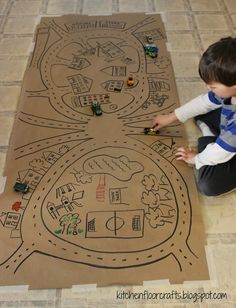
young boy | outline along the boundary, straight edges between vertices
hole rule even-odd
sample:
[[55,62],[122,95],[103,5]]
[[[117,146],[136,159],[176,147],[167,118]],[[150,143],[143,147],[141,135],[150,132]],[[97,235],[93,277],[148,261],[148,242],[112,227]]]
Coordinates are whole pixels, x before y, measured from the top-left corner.
[[208,47],[201,57],[199,65],[199,74],[209,90],[207,94],[201,95],[167,115],[157,115],[153,121],[153,129],[158,130],[168,125],[177,120],[183,123],[187,120],[193,117],[204,135],[198,139],[198,154],[186,148],[179,148],[176,153],[177,160],[182,160],[189,164],[195,165],[197,170],[197,184],[199,191],[209,196],[216,196],[230,191],[236,187],[236,87],[236,38],[228,37],[222,39]]

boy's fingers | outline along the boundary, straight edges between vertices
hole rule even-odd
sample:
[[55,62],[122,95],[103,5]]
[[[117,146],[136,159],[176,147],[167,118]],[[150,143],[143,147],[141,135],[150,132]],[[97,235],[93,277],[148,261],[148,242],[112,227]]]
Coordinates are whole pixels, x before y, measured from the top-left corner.
[[183,147],[181,147],[176,150],[178,151],[182,151],[187,152],[187,148]]
[[187,155],[185,154],[178,153],[180,154],[176,154],[174,155],[178,158],[182,158],[181,157],[186,159],[187,157]]
[[152,127],[155,131],[158,131],[160,127],[158,126],[160,125],[154,125],[156,126]]
[[187,151],[185,150],[177,150],[175,153],[175,155],[187,155]]
[[176,158],[176,160],[185,160],[181,157],[177,157],[179,158]]

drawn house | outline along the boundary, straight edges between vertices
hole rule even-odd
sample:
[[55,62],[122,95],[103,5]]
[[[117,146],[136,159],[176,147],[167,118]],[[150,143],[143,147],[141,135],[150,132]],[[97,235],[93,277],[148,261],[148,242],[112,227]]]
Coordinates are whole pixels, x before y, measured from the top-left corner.
[[31,187],[29,188],[35,189],[42,177],[42,174],[38,172],[31,169],[26,169],[28,170],[23,170],[18,173],[20,182],[28,184]]
[[116,76],[121,77],[119,76],[123,77],[126,76],[126,66],[109,66],[102,70],[104,72],[111,76]]
[[159,140],[155,142],[152,146],[153,149],[162,156],[166,158],[170,158],[173,154],[173,142],[172,138],[164,138],[166,139]]
[[109,80],[107,81],[102,84],[103,88],[107,90],[108,91],[112,92],[117,91],[121,91],[123,86],[123,80]]
[[84,76],[80,74],[76,74],[78,75],[75,75],[67,77],[67,79],[69,82],[72,88],[73,92],[76,95],[85,92],[89,91],[92,83],[92,81],[91,79]]
[[110,41],[111,42],[107,42],[101,45],[100,44],[100,48],[105,55],[109,58],[113,59],[121,56],[124,55],[124,51],[112,42]]
[[89,66],[90,64],[87,59],[84,58],[80,58],[80,56],[74,55],[71,63],[69,66],[71,68],[75,69],[80,70],[84,68]]
[[43,153],[43,158],[44,156],[45,160],[51,164],[54,164],[60,157],[60,155],[52,151],[47,151]]
[[170,90],[170,86],[167,82],[158,80],[154,78],[150,78],[148,79],[150,92],[166,92]]
[[120,188],[110,188],[109,191],[109,199],[110,203],[114,205],[117,204],[127,204],[122,201],[122,194],[123,194],[122,190],[126,189],[128,187],[124,187]]
[[19,223],[21,216],[21,214],[12,212],[8,212],[6,213],[2,213],[2,215],[0,217],[0,221],[4,227],[14,229],[16,229]]

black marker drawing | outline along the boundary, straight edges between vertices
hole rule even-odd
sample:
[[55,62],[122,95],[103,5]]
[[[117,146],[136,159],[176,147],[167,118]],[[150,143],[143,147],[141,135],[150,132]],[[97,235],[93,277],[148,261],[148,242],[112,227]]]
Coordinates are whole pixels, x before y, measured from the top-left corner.
[[[16,119],[20,132],[14,131],[17,137],[11,154],[11,160],[14,165],[14,181],[18,179],[30,187],[29,193],[18,196],[0,215],[0,227],[6,232],[9,243],[15,238],[14,247],[0,265],[0,272],[13,277],[31,260],[31,255],[38,254],[48,258],[60,259],[77,265],[118,270],[139,267],[147,268],[151,264],[162,264],[162,260],[171,261],[184,280],[187,274],[201,265],[200,252],[192,248],[190,242],[193,221],[192,190],[182,172],[181,166],[176,164],[174,151],[183,139],[184,133],[182,126],[178,124],[164,129],[157,135],[144,135],[143,128],[149,127],[154,116],[159,112],[164,114],[174,110],[176,106],[174,98],[176,94],[170,62],[165,45],[166,36],[159,17],[152,15],[139,14],[131,21],[121,14],[112,16],[94,17],[68,17],[43,18],[37,29],[35,47],[26,74],[28,81],[34,75],[35,83],[25,83],[21,99],[24,103]],[[158,59],[148,59],[143,48],[147,35],[151,35],[159,48]],[[95,116],[91,110],[91,104],[94,100],[99,101],[103,114],[99,117]],[[135,82],[133,87],[127,86],[127,79],[131,75]],[[23,138],[19,137],[23,130],[32,131]],[[11,185],[11,176],[7,185]]]

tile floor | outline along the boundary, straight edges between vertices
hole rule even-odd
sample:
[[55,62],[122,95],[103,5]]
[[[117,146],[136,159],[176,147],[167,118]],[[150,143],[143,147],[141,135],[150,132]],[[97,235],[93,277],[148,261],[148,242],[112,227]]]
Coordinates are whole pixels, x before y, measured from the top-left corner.
[[[2,173],[21,85],[24,72],[29,55],[32,49],[33,34],[41,16],[68,14],[72,13],[81,14],[108,14],[120,12],[132,12],[161,13],[165,23],[179,94],[181,105],[206,89],[198,76],[197,66],[200,55],[209,44],[222,37],[236,34],[236,0],[88,0],[0,0],[0,121],[1,125],[0,134],[0,172]],[[236,192],[216,198],[199,196],[207,234],[207,252],[211,277],[210,282],[189,283],[179,286],[175,285],[169,286],[167,282],[149,284],[139,287],[112,287],[95,289],[91,286],[86,288],[75,287],[71,289],[57,290],[38,290],[28,291],[26,287],[0,287],[0,307],[77,307],[81,308],[90,307],[126,307],[130,308],[153,307],[196,307],[211,308],[236,307],[236,228],[235,224],[236,216]],[[120,299],[119,295],[121,291],[142,292],[146,290],[150,292],[184,292],[188,298],[184,300],[172,299]],[[194,146],[199,132],[190,121],[186,126],[189,143]],[[221,299],[210,299],[210,293],[215,293],[219,297],[221,293],[226,293],[227,298]],[[203,301],[199,300],[195,301],[193,296],[198,293],[205,297]]]

